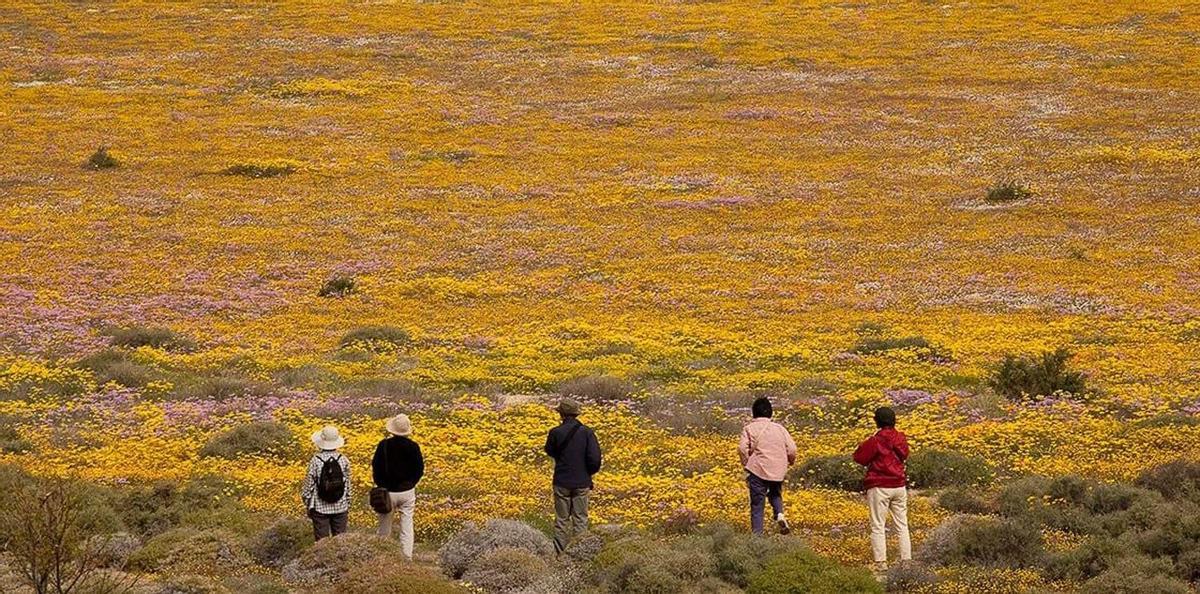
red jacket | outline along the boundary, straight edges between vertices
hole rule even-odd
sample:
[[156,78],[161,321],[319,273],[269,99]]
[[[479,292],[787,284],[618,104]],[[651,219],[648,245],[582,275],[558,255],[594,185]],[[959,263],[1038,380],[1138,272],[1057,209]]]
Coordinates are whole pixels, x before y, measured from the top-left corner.
[[906,487],[906,475],[904,462],[909,455],[909,448],[904,434],[892,428],[884,428],[860,444],[853,455],[854,462],[868,468],[864,479],[864,489],[870,489],[875,487],[890,488]]

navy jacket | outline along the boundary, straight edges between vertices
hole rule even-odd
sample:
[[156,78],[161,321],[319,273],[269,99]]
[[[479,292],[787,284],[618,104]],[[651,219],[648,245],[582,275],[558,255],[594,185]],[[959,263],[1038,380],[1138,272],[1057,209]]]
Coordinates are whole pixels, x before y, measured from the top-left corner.
[[[600,447],[594,432],[576,418],[568,418],[563,423],[549,431],[544,451],[556,461],[554,470],[553,485],[568,489],[593,488],[592,476],[600,470],[602,460]],[[576,426],[580,426],[568,443],[563,443],[571,429]]]
[[424,461],[419,445],[407,437],[392,436],[379,441],[372,462],[373,479],[376,486],[385,488],[390,492],[402,492],[414,488],[424,474]]

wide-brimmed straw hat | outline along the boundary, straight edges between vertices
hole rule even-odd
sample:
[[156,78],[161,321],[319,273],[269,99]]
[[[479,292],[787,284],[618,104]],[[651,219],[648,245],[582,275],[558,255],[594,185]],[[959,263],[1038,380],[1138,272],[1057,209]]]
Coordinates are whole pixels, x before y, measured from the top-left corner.
[[387,431],[392,434],[398,436],[409,436],[412,432],[412,426],[409,417],[405,414],[401,413],[392,418],[387,421],[386,426]]
[[575,399],[567,397],[562,399],[557,405],[556,409],[560,414],[570,416],[577,416],[581,413],[582,405]]
[[311,439],[318,449],[325,450],[335,450],[340,448],[345,445],[345,440],[340,434],[338,430],[335,426],[329,425],[313,433]]

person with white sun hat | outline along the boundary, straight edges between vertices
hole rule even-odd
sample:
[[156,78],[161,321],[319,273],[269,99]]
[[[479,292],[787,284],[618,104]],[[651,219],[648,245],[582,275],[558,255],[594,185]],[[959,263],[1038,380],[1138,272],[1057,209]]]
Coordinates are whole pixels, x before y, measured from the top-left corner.
[[315,540],[344,533],[347,529],[349,505],[351,498],[351,477],[349,459],[339,451],[346,443],[336,427],[330,425],[312,433],[311,440],[318,450],[310,460],[302,487],[301,496],[313,525]]
[[378,534],[387,538],[391,535],[394,516],[399,515],[398,537],[404,557],[411,559],[414,545],[413,517],[416,498],[416,487],[424,472],[424,462],[420,447],[411,437],[413,430],[411,421],[406,414],[399,414],[385,422],[385,429],[389,435],[380,441],[376,448],[372,462],[373,477],[376,488],[372,490],[371,501],[379,517]]

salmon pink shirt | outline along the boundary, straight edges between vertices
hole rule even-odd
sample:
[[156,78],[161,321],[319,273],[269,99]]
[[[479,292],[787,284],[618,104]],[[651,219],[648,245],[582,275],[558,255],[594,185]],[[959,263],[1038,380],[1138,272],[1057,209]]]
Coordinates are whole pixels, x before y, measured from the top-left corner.
[[743,465],[747,471],[764,480],[773,481],[784,481],[789,466],[795,462],[797,451],[797,446],[787,430],[781,425],[765,417],[759,417],[744,426],[739,443],[739,452]]

